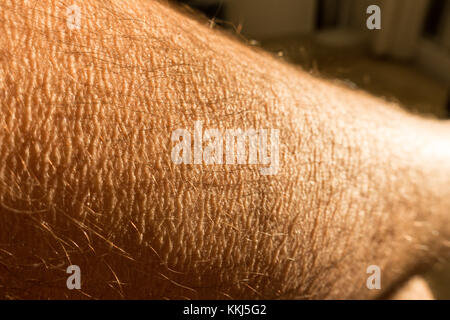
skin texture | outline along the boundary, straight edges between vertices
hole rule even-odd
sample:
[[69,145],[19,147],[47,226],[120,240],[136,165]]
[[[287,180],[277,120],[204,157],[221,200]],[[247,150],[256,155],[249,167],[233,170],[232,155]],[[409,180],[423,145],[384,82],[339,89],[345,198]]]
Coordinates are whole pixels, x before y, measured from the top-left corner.
[[[207,23],[156,1],[80,1],[82,15],[81,30],[69,30],[66,24],[66,9],[73,1],[44,1],[6,0],[0,6],[0,298],[145,298],[152,299],[214,298],[359,299],[382,297],[415,272],[420,271],[440,255],[448,253],[450,230],[450,124],[407,114],[397,106],[359,92],[314,77],[209,27]],[[204,128],[271,128],[280,130],[280,169],[275,176],[261,176],[258,165],[176,165],[171,161],[172,131],[183,127],[192,132],[195,120],[202,120]],[[65,269],[71,264],[81,266],[82,290],[67,290]],[[382,272],[382,290],[368,290],[366,284],[368,265],[378,265]]]

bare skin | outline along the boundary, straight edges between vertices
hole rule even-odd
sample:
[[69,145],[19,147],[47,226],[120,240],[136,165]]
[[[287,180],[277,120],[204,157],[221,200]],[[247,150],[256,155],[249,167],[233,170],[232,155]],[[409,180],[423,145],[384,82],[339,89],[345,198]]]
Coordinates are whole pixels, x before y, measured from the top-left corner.
[[[346,298],[376,298],[387,294],[399,283],[426,267],[436,256],[448,253],[450,233],[450,124],[413,116],[379,99],[318,79],[208,27],[205,23],[155,1],[80,1],[82,13],[81,30],[68,30],[66,23],[66,9],[73,1],[43,1],[7,0],[0,5],[0,298],[280,298],[295,299]],[[179,128],[192,130],[195,120],[202,120],[206,128],[274,128],[280,130],[280,169],[276,175],[262,176],[258,165],[175,165],[171,159],[172,131]],[[82,269],[82,290],[67,290],[65,269],[74,263]],[[367,266],[378,265],[382,271],[382,290],[367,290]]]
[[410,279],[399,289],[390,297],[393,300],[434,300],[433,294],[429,286],[423,278],[415,276]]

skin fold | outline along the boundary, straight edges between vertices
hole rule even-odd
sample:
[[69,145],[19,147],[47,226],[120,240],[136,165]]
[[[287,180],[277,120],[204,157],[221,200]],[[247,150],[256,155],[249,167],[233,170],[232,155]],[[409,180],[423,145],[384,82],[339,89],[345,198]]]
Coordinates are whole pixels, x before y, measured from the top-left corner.
[[[81,29],[68,29],[66,11],[73,1],[48,1],[3,0],[0,9],[0,298],[47,298],[240,299],[326,299],[367,299],[385,296],[412,275],[423,270],[436,259],[448,253],[450,236],[450,124],[405,113],[400,107],[358,91],[320,79],[210,27],[208,23],[161,2],[140,0],[122,1],[78,1],[81,11]],[[172,132],[180,127],[192,132],[195,120],[203,121],[203,128],[232,129],[279,129],[280,167],[276,175],[260,175],[260,164],[176,164],[171,160]],[[80,291],[66,288],[67,266],[79,265],[83,283]],[[366,286],[369,265],[381,267],[381,290],[369,290]]]

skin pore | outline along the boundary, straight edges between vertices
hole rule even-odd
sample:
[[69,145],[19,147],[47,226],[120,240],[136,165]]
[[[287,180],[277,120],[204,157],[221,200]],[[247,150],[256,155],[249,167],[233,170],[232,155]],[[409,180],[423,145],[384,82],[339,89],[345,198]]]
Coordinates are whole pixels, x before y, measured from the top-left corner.
[[[448,253],[450,233],[450,124],[411,115],[381,99],[316,78],[263,52],[250,47],[167,4],[154,1],[79,1],[82,28],[71,30],[66,25],[66,11],[72,0],[41,1],[7,0],[0,3],[0,233],[0,298],[213,298],[271,298],[302,299],[329,298],[375,298],[388,294],[396,285],[427,266],[440,255]],[[280,167],[276,175],[260,175],[261,166],[249,164],[174,164],[171,158],[172,132],[180,127],[192,131],[196,120],[202,121],[204,128],[233,129],[279,129]],[[82,274],[82,290],[66,289],[66,267],[78,264]],[[379,265],[382,273],[382,290],[369,290],[366,286],[368,266]]]

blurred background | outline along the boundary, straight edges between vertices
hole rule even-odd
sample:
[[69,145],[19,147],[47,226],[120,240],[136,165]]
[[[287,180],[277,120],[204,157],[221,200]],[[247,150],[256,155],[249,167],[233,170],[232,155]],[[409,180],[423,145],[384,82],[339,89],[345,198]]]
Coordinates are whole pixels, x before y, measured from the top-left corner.
[[[258,45],[281,56],[288,61],[302,65],[304,69],[366,90],[390,100],[398,101],[410,110],[443,118],[450,118],[450,0],[179,0],[182,2],[201,11],[215,23],[238,34],[252,45]],[[381,29],[369,30],[366,25],[366,20],[371,15],[366,13],[367,8],[373,4],[378,5],[381,12]]]
[[[352,87],[363,89],[388,100],[398,102],[413,112],[444,119],[450,119],[450,0],[173,0],[202,12],[214,23],[236,34],[250,45],[262,47],[288,61],[300,65],[307,71],[338,82],[343,82]],[[450,299],[450,262],[442,260],[426,277],[437,299]],[[380,9],[381,28],[369,30],[365,22],[374,13],[367,13],[367,8],[371,5],[377,5]]]

